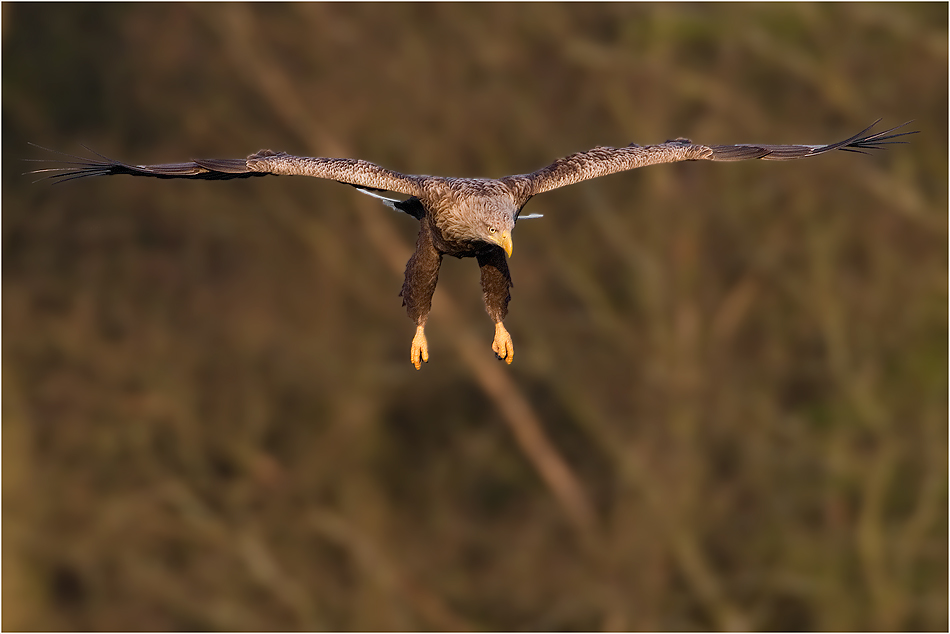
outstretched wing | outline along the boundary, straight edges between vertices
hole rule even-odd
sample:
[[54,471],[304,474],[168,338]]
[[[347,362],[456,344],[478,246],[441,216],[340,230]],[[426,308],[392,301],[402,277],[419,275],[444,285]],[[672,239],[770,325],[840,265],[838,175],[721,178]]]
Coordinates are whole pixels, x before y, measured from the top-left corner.
[[361,187],[391,191],[412,195],[422,194],[422,186],[419,177],[402,174],[363,160],[331,158],[298,157],[282,152],[262,150],[244,159],[194,159],[188,162],[150,165],[133,165],[110,159],[90,150],[98,158],[87,158],[63,154],[73,160],[59,161],[60,166],[35,170],[30,174],[45,174],[49,178],[63,181],[85,177],[123,174],[161,178],[185,178],[209,180],[222,180],[270,175],[300,175],[328,179]]
[[902,143],[891,139],[917,132],[894,132],[907,123],[882,132],[870,133],[871,129],[878,123],[880,119],[861,132],[840,142],[824,145],[765,145],[761,144],[707,145],[695,144],[684,138],[650,146],[631,145],[623,148],[599,147],[559,159],[550,165],[530,174],[510,176],[501,180],[523,196],[528,197],[593,178],[655,164],[694,160],[733,161],[754,159],[767,160],[789,160],[819,155],[834,150],[861,152],[871,149],[879,149],[888,144]]

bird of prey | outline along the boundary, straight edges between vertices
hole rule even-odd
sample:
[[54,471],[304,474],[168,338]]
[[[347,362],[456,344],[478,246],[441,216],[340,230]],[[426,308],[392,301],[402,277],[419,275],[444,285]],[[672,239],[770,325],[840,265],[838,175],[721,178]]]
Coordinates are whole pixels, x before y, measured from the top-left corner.
[[[512,283],[506,257],[512,256],[512,233],[517,220],[535,216],[521,214],[526,203],[535,195],[597,177],[651,165],[684,161],[789,160],[815,156],[836,150],[856,152],[877,149],[913,132],[895,132],[905,124],[880,132],[870,132],[880,119],[859,133],[836,143],[820,145],[781,145],[759,144],[703,145],[681,138],[647,146],[598,147],[562,158],[534,172],[497,178],[460,178],[402,174],[367,161],[341,158],[301,157],[264,149],[243,159],[195,159],[188,162],[150,165],[133,165],[101,157],[93,159],[71,156],[77,161],[62,161],[63,167],[36,170],[60,181],[92,176],[127,174],[135,176],[221,180],[272,175],[301,175],[333,180],[352,186],[417,219],[420,225],[415,249],[406,266],[401,293],[403,304],[417,327],[410,348],[410,362],[418,369],[430,358],[424,331],[443,256],[474,257],[479,265],[486,309],[496,328],[492,348],[498,358],[511,364],[514,354],[512,339],[502,323],[507,314]],[[404,201],[381,193],[392,192],[410,196]]]

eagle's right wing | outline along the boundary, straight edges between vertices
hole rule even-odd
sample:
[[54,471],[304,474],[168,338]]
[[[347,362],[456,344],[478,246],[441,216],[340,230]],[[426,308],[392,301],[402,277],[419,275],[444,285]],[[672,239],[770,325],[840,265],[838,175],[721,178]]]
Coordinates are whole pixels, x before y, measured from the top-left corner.
[[410,195],[421,195],[423,191],[420,177],[405,175],[364,160],[350,159],[293,156],[286,153],[262,150],[244,159],[194,159],[189,162],[148,165],[133,165],[110,159],[94,152],[98,158],[88,158],[66,155],[75,160],[61,161],[62,166],[35,170],[31,174],[47,174],[49,178],[64,181],[83,177],[124,174],[160,178],[185,178],[209,180],[224,180],[269,175],[302,175],[332,180],[360,187],[397,192]]

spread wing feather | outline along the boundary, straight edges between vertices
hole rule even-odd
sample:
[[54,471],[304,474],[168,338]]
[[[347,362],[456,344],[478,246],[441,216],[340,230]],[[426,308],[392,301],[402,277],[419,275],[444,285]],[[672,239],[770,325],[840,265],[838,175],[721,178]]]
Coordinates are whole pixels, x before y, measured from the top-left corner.
[[86,177],[124,174],[160,178],[185,178],[209,180],[223,180],[270,175],[301,175],[333,180],[361,187],[417,195],[422,193],[421,178],[396,172],[367,161],[351,159],[300,157],[264,149],[244,159],[194,159],[188,162],[147,165],[132,165],[106,157],[86,148],[97,157],[89,158],[60,153],[72,160],[59,161],[60,166],[35,170],[30,174],[41,174],[61,182]]
[[755,159],[766,160],[790,160],[814,156],[835,150],[862,152],[894,143],[903,143],[892,139],[917,132],[895,132],[905,124],[878,133],[870,133],[879,120],[858,134],[839,142],[825,145],[769,145],[763,144],[707,145],[695,144],[686,139],[678,139],[651,146],[630,145],[622,148],[600,147],[563,158],[533,173],[508,177],[501,179],[524,198],[593,178],[650,165],[692,160],[735,161]]

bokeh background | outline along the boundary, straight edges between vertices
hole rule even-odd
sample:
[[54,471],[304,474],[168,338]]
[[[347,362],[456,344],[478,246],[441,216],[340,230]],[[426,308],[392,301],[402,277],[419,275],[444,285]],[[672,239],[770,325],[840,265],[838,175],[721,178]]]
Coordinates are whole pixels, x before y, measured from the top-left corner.
[[[2,4],[3,629],[434,630],[947,629],[948,11],[947,4],[596,5],[309,5]],[[484,177],[529,172],[576,150],[686,136],[703,143],[824,143],[850,136],[881,116],[887,126],[914,119],[911,142],[870,156],[841,153],[799,162],[659,166],[588,182],[535,198],[526,209],[546,217],[518,225],[509,327],[518,354],[510,368],[494,359],[474,261],[446,260],[428,326],[431,362],[418,373],[407,360],[413,329],[397,297],[416,223],[339,184],[291,177],[217,183],[121,178],[33,184],[24,158],[56,158],[27,142],[84,155],[81,145],[136,164],[246,155],[264,147],[303,155],[359,157],[408,173]]]

